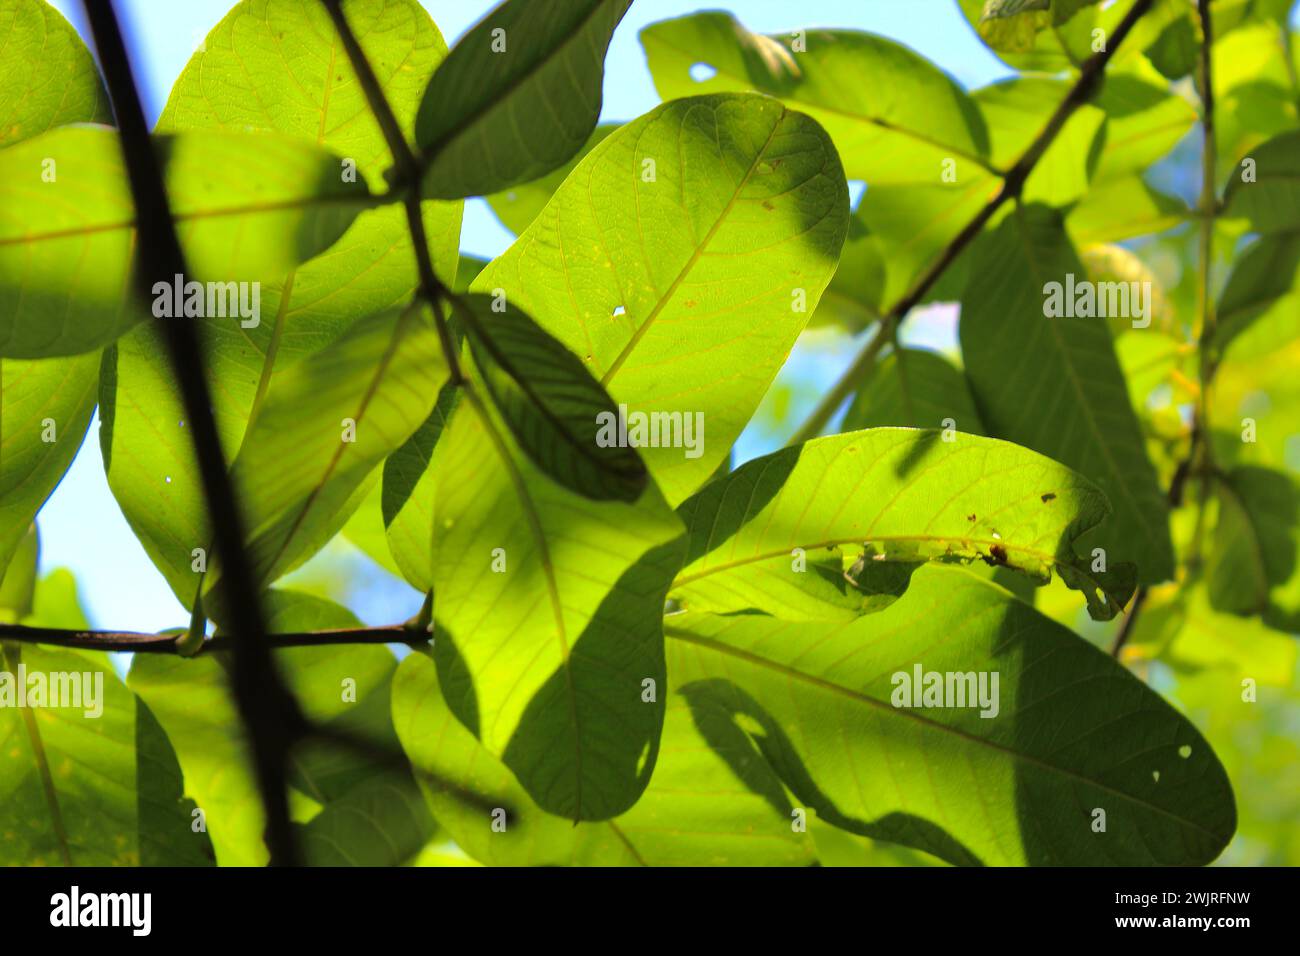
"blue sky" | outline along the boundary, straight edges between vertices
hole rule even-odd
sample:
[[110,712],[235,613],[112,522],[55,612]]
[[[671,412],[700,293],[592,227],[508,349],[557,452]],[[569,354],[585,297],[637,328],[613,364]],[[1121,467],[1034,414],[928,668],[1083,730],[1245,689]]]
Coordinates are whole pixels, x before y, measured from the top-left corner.
[[[945,68],[964,85],[975,88],[1008,75],[1010,71],[988,52],[966,23],[954,0],[737,0],[702,5],[696,0],[637,0],[614,36],[606,62],[602,121],[626,121],[652,109],[659,102],[637,38],[638,31],[649,23],[713,7],[731,8],[750,29],[771,33],[821,26],[865,29],[903,42]],[[107,486],[100,454],[97,417],[75,463],[40,515],[43,571],[60,566],[74,570],[92,623],[99,627],[151,631],[184,624],[188,617],[133,536]],[[118,0],[150,120],[156,119],[175,80],[202,39],[233,5],[229,0]],[[391,623],[416,611],[420,600],[415,593],[355,556],[344,556],[354,584],[348,603],[368,623]],[[513,239],[482,201],[467,203],[462,249],[488,258],[502,252]],[[421,0],[451,45],[493,6],[492,0]],[[830,384],[854,353],[847,349],[834,353],[797,351],[788,372]],[[771,437],[754,431],[743,438],[738,453],[746,458],[770,449]],[[86,36],[80,0],[49,0]],[[938,314],[936,335],[951,317]]]

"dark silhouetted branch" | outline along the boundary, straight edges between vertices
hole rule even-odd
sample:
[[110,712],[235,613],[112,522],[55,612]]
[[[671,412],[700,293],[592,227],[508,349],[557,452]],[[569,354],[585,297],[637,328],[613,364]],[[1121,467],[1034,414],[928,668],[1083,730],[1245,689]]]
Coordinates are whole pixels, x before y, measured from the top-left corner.
[[[231,680],[234,698],[253,745],[255,767],[268,823],[268,844],[273,865],[291,865],[299,860],[288,808],[286,785],[286,757],[303,722],[298,707],[276,673],[265,638],[257,590],[244,550],[243,526],[216,429],[196,324],[184,319],[162,319],[158,328],[167,347],[189,423],[218,553],[222,558],[233,632],[237,634]],[[116,119],[136,213],[137,239],[135,277],[142,300],[147,301],[154,283],[189,273],[176,232],[158,160],[142,108],[115,10],[110,0],[83,0]]]

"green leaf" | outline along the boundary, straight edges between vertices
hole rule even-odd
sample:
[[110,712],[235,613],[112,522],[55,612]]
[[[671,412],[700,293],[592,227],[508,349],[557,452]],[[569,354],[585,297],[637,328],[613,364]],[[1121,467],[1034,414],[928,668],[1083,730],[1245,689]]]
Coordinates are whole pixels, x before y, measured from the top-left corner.
[[[1009,168],[1036,139],[1058,106],[1068,95],[1072,85],[1070,81],[1030,76],[1000,81],[975,91],[972,96],[987,124],[991,141],[991,159],[999,168]],[[1099,107],[1088,104],[1075,111],[1034,168],[1020,194],[1023,202],[1042,202],[1059,207],[1085,196],[1105,144],[1106,115]]]
[[835,550],[834,570],[843,571],[845,559],[865,556],[868,570],[899,562],[906,568],[928,560],[970,562],[976,560],[1018,570],[1045,582],[1054,566],[1070,586],[1086,589],[1090,609],[1097,616],[1112,617],[1132,592],[1106,575],[1094,575],[1074,551],[1074,540],[1097,525],[1109,512],[1104,496],[1090,481],[1043,456],[1006,442],[954,433],[948,442],[938,430],[884,428],[817,439],[750,461],[731,474],[708,485],[678,509],[689,535],[687,560],[670,594],[686,610],[733,612],[751,608],[792,620],[851,618],[862,612],[860,594],[844,612],[842,575],[828,577],[802,568],[800,558],[813,561],[822,551]]
[[3,0],[0,4],[0,23],[6,38],[0,69],[0,147],[8,146],[61,125],[77,122],[112,123],[108,98],[91,55],[77,33],[58,11],[42,0]]
[[[39,362],[0,359],[0,578],[22,536],[75,457],[93,412],[98,359],[97,355]],[[92,57],[73,28],[44,0],[4,0],[0,5],[0,20],[6,32],[5,55],[0,61],[0,147],[10,146],[69,122],[111,122],[108,100]]]
[[980,36],[992,49],[1001,53],[1025,54],[1037,52],[1039,33],[1046,31],[1053,33],[1057,48],[1071,51],[1068,55],[1072,63],[1077,60],[1076,44],[1068,44],[1065,38],[1056,34],[1056,30],[1085,8],[1097,4],[1100,0],[981,0],[963,0],[962,5],[965,10],[979,9],[978,19],[973,21]]
[[[1275,21],[1245,25],[1226,34],[1218,34],[1212,50],[1212,72],[1215,91],[1215,122],[1220,168],[1225,172],[1232,170],[1239,186],[1243,160],[1258,157],[1256,152],[1263,144],[1284,140],[1271,148],[1271,156],[1281,160],[1281,167],[1294,170],[1294,159],[1288,159],[1284,142],[1287,135],[1294,135],[1300,114],[1287,61],[1294,60],[1297,50],[1296,36]],[[1294,189],[1294,181],[1288,188],[1285,181],[1279,185],[1288,192]],[[1285,55],[1285,46],[1290,43],[1290,56]]]
[[618,128],[618,124],[602,124],[597,126],[579,150],[569,161],[541,178],[484,197],[502,224],[517,236],[521,234],[537,217],[559,187],[582,159],[611,133]]
[[1114,510],[1115,520],[1087,538],[1087,549],[1103,548],[1106,566],[1113,568],[1123,561],[1136,564],[1140,583],[1155,583],[1173,576],[1173,560],[1165,497],[1158,485],[1127,392],[1106,321],[1099,318],[1050,316],[1053,290],[1061,300],[1070,274],[1082,282],[1085,271],[1052,210],[1034,206],[1019,208],[977,251],[963,299],[960,335],[967,376],[983,421],[991,433],[1046,454],[1100,485]]
[[[31,610],[22,623],[31,626],[87,630],[90,626],[80,602],[76,580],[72,572],[65,568],[55,568],[40,578],[37,582]],[[93,656],[95,652],[85,651]]]
[[646,486],[647,472],[635,448],[601,440],[604,422],[616,424],[620,415],[606,391],[576,355],[542,329],[521,309],[487,296],[472,295],[458,301],[455,315],[467,335],[484,388],[521,448],[548,477],[586,497],[596,500],[636,501]]
[[1187,100],[1164,87],[1132,75],[1116,74],[1108,76],[1094,104],[1106,114],[1105,139],[1095,173],[1097,181],[1104,181],[1144,171],[1165,157],[1183,138],[1197,121],[1197,111]]
[[1062,25],[1083,8],[1095,4],[1100,0],[984,0],[977,28],[980,35],[993,49],[1014,52],[1025,52],[1033,49],[1035,39],[1039,31]]
[[[310,141],[350,160],[380,188],[379,176],[394,160],[326,9],[315,0],[242,0],[214,27],[176,80],[158,124],[161,132],[192,129],[270,131]],[[419,98],[435,68],[446,58],[447,45],[425,10],[414,0],[347,0],[347,16],[404,134],[412,135]]]
[[0,422],[4,428],[0,439],[0,576],[26,530],[74,460],[85,436],[94,409],[99,356],[91,355],[29,361],[0,359]]
[[36,587],[39,552],[39,534],[36,526],[33,522],[18,535],[5,566],[0,567],[0,623],[14,623],[31,614]]
[[[392,158],[326,10],[314,0],[281,0],[275,4],[240,2],[215,28],[181,74],[158,123],[162,130],[264,130],[315,142],[356,163],[357,178],[380,187]],[[300,360],[334,342],[360,318],[407,303],[417,284],[414,253],[403,208],[398,204],[363,212],[341,238],[322,254],[262,287],[262,321],[248,329],[227,319],[199,319],[206,342],[216,418],[227,460],[237,455],[251,416],[264,400],[272,381]],[[144,326],[124,337],[106,361],[101,437],[110,486],[129,523],[183,605],[190,607],[196,586],[191,550],[212,544],[202,489],[181,399],[158,331]],[[349,0],[347,12],[403,130],[410,134],[421,93],[447,48],[427,13],[413,0]],[[456,271],[462,203],[425,202],[422,213],[435,269],[446,278]]]
[[1264,235],[1246,248],[1234,265],[1217,305],[1215,337],[1218,348],[1223,349],[1238,336],[1257,323],[1268,328],[1272,338],[1283,335],[1290,341],[1300,337],[1300,259],[1300,232]]
[[[192,658],[140,653],[134,657],[127,683],[153,711],[175,749],[184,777],[184,792],[202,809],[219,865],[264,865],[269,856],[262,838],[265,822],[251,755],[228,684],[226,652],[206,652]],[[329,812],[309,839],[313,862],[351,858],[374,852],[375,831],[402,833],[410,820],[426,824],[425,838],[432,827],[426,818],[372,813],[368,821],[355,816],[373,803],[373,787],[396,787],[409,807],[415,784],[390,775],[381,764],[318,743],[295,750],[289,770],[294,801],[317,808],[316,816],[304,821],[309,831],[318,815]],[[389,691],[396,661],[385,647],[355,645],[331,648],[327,654],[311,647],[276,650],[275,663],[310,721],[363,735],[389,748],[397,746],[391,723]],[[328,601],[289,591],[272,590],[262,597],[269,632],[356,627],[360,624],[349,611]],[[319,842],[333,840],[335,852],[327,857]]]
[[1154,67],[1165,77],[1171,80],[1177,80],[1189,74],[1196,68],[1199,59],[1200,41],[1192,15],[1189,11],[1167,25],[1162,31],[1155,42],[1144,51]]
[[1128,283],[1131,291],[1135,282],[1144,289],[1150,322],[1149,327],[1134,328],[1132,318],[1122,315],[1105,317],[1114,337],[1117,341],[1121,335],[1134,331],[1158,333],[1168,336],[1181,336],[1182,330],[1172,304],[1165,294],[1162,284],[1150,266],[1131,250],[1119,245],[1094,245],[1081,250],[1079,254],[1089,280],[1099,284],[1109,282]]
[[460,387],[449,382],[440,389],[437,403],[427,419],[405,443],[385,460],[383,468],[381,507],[383,525],[389,549],[402,576],[419,591],[428,592],[433,586],[432,555],[430,540],[433,519],[436,476],[430,466],[434,450],[460,399]]
[[847,188],[834,147],[818,124],[770,99],[749,95],[718,95],[677,101],[660,107],[612,133],[578,165],[541,214],[510,249],[484,269],[473,285],[474,291],[504,295],[582,359],[617,403],[629,407],[629,444],[633,413],[659,425],[638,450],[670,504],[680,501],[707,479],[725,456],[784,361],[832,275],[847,228]]
[[451,287],[453,292],[460,293],[468,292],[470,285],[487,264],[488,260],[460,254],[454,281]]
[[[878,294],[883,310],[900,301],[945,253],[958,234],[1001,189],[1001,179],[977,165],[957,159],[926,181],[904,185],[871,183],[855,216],[877,240],[875,248],[884,262],[885,280]],[[971,102],[982,116],[991,143],[987,157],[994,168],[1010,168],[1033,142],[1069,89],[1067,82],[1042,78],[1019,78],[987,86],[972,94]],[[1062,205],[1088,200],[1090,179],[1097,164],[1109,155],[1104,147],[1106,116],[1099,108],[1087,106],[1076,112],[1034,169],[1023,189],[1022,198]],[[943,300],[958,295],[970,257],[963,255],[945,271],[929,298]]]
[[140,833],[139,848],[141,866],[211,866],[216,861],[211,843],[202,829],[195,830],[197,804],[185,797],[183,776],[178,759],[162,727],[144,702],[137,697],[135,703],[136,782]]
[[[248,555],[256,579],[266,585],[303,562],[333,537],[364,498],[377,466],[417,430],[429,414],[447,370],[428,310],[414,305],[372,316],[355,324],[338,341],[291,367],[273,382],[232,466],[232,477],[240,491],[249,544]],[[203,587],[209,595],[220,579],[219,561],[210,563]]]
[[[360,551],[395,578],[402,578],[402,573],[389,548],[382,510],[382,488],[380,482],[370,485],[370,491],[340,531],[343,537]],[[385,467],[398,452],[394,452],[385,463]]]
[[1073,242],[1080,247],[1101,243],[1120,241],[1171,229],[1191,216],[1185,201],[1161,192],[1148,185],[1137,175],[1127,175],[1096,184],[1067,212],[1066,227]]
[[[888,311],[912,289],[921,275],[927,272],[946,251],[948,246],[992,197],[1000,181],[982,174],[966,175],[971,170],[958,167],[956,184],[873,185],[862,198],[852,222],[861,222],[874,242],[884,275],[878,286],[867,286],[863,291],[868,302],[878,297],[878,311]],[[849,283],[858,286],[871,279],[871,273],[854,279],[854,263],[850,257],[853,245],[850,241],[841,260],[840,270],[828,291],[833,294]],[[944,274],[943,281],[950,279],[966,259],[963,254]],[[850,274],[841,280],[843,271]]]
[[[652,866],[805,865],[813,861],[807,836],[793,831],[790,801],[753,741],[713,708],[673,689],[660,688],[664,708],[663,748],[649,785],[634,807],[614,820],[577,824],[543,812],[503,765],[452,714],[430,659],[413,653],[400,666],[393,685],[394,720],[404,748],[413,762],[431,808],[461,847],[481,862],[496,865],[648,865]],[[491,812],[483,806],[506,810],[504,831],[494,831]],[[466,793],[479,795],[474,803],[465,799]],[[668,673],[679,672],[675,658]]]
[[1254,161],[1254,181],[1246,181],[1244,169],[1230,179],[1224,197],[1224,216],[1247,218],[1253,231],[1264,233],[1288,232],[1300,229],[1300,130],[1283,133],[1253,149],[1248,158]]
[[[801,38],[806,48],[795,50],[796,36],[766,36],[749,32],[728,12],[705,12],[649,25],[639,34],[658,93],[665,100],[710,93],[756,91],[780,98],[788,107],[808,114],[826,129],[841,154],[849,178],[867,180],[873,188],[886,183],[931,183],[938,182],[946,160],[977,169],[988,168],[988,136],[981,116],[963,89],[941,69],[901,44],[877,35],[845,30],[811,30]],[[715,71],[706,79],[696,79],[703,66]]]
[[[987,0],[957,0],[963,15],[988,47],[1005,63],[1017,70],[1050,74],[1077,69],[1097,51],[1097,38],[1109,38],[1132,7],[1133,0],[1098,5],[1095,0],[1065,0],[1065,5],[1056,4],[1051,8],[1040,0],[1036,0],[1035,9],[1008,7],[1014,15],[983,19]],[[1186,9],[1180,0],[1159,4],[1138,20],[1129,39],[1114,53],[1107,71],[1112,75],[1123,68],[1154,72],[1139,54],[1154,42],[1163,28]]]
[[183,792],[203,813],[203,819],[218,865],[262,866],[269,856],[261,839],[265,824],[248,747],[243,739],[239,715],[229,695],[225,667],[217,654],[202,654],[191,659],[159,654],[139,654],[134,657],[127,680],[128,686],[147,705],[169,738],[183,774]]
[[[689,668],[674,678],[729,710],[737,727],[748,733],[801,805],[842,829],[913,846],[958,864],[1185,865],[1209,863],[1222,851],[1235,829],[1236,813],[1227,774],[1195,726],[1108,656],[996,586],[959,569],[930,567],[917,571],[908,594],[884,611],[843,623],[794,623],[756,615],[719,616],[688,614],[668,618],[665,628],[670,646],[681,642],[692,650]],[[968,674],[990,692],[995,673],[999,692],[974,705],[942,697]],[[939,675],[939,706],[901,696],[918,672]],[[1096,809],[1105,810],[1106,830],[1098,833]]]
[[408,773],[381,772],[326,806],[309,822],[301,827],[299,836],[306,864],[313,866],[397,866],[414,857],[424,846],[434,828],[433,820],[422,796]]
[[[206,865],[206,836],[192,832],[187,808],[169,798],[176,780],[167,761],[175,762],[164,739],[149,738],[148,717],[114,671],[106,655],[5,642],[0,649],[0,796],[0,865],[122,866],[147,864]],[[17,705],[20,684],[26,693],[25,706]],[[69,695],[54,702],[56,687]],[[38,705],[34,696],[39,688],[43,699]]]
[[1214,438],[1215,461],[1225,464],[1253,464],[1280,469],[1295,470],[1300,428],[1300,381],[1294,373],[1300,362],[1300,335],[1296,335],[1296,314],[1283,308],[1272,310],[1242,330],[1227,346],[1210,393],[1210,422],[1218,423]]
[[927,429],[949,427],[973,435],[985,434],[963,373],[943,356],[927,350],[903,348],[883,359],[872,373],[866,385],[858,390],[840,426],[842,432],[884,426],[905,426]]
[[614,30],[631,4],[631,0],[506,0],[466,34],[434,75],[420,105],[415,140],[424,153],[423,195],[450,199],[494,193],[538,178],[564,164],[580,149],[596,125],[600,110],[604,57]]
[[[72,127],[55,130],[0,151],[0,175],[9,185],[9,198],[0,214],[0,353],[8,357],[27,358],[75,354],[106,345],[150,313],[131,293],[134,246],[134,209],[115,131]],[[361,210],[374,203],[362,182],[342,182],[337,159],[322,149],[283,137],[242,133],[159,136],[157,145],[174,216],[194,281],[235,283],[268,281],[331,245]],[[223,307],[234,287],[222,287],[220,299],[209,292],[203,310]],[[170,304],[154,288],[154,311]]]
[[835,274],[821,297],[809,323],[810,328],[829,325],[836,325],[853,332],[861,331],[880,319],[888,265],[885,242],[867,226],[861,208],[850,217],[848,232]]
[[680,564],[680,524],[652,485],[635,504],[584,499],[543,476],[512,440],[496,413],[474,392],[467,392],[434,452],[433,586],[436,598],[436,660],[456,717],[511,769],[535,801],[547,811],[574,819],[604,819],[626,810],[638,798],[653,766],[663,714],[640,699],[643,679],[663,683],[661,617],[667,584]]
[[1300,632],[1300,552],[1296,546],[1300,536],[1300,487],[1290,474],[1266,468],[1240,465],[1214,484],[1219,504],[1219,518],[1207,568],[1210,602],[1218,610],[1241,614],[1261,614],[1265,623],[1281,631]]

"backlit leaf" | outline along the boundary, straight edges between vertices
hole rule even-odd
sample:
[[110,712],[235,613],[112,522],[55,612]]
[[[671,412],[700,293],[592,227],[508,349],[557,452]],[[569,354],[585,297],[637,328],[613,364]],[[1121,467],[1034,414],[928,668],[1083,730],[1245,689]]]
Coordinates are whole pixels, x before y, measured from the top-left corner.
[[[448,371],[427,310],[412,306],[379,314],[357,323],[338,341],[287,370],[273,384],[232,465],[232,477],[241,493],[252,565],[256,579],[268,584],[312,555],[338,531],[368,490],[367,480],[377,478],[376,467],[412,435],[429,414]],[[203,587],[209,593],[219,579],[220,567],[210,565]]]
[[[0,176],[7,184],[8,198],[0,212],[0,354],[21,358],[76,354],[105,345],[149,315],[149,308],[136,299],[132,285],[134,209],[115,131],[71,126],[55,130],[0,151]],[[341,182],[337,159],[318,147],[285,138],[241,133],[209,133],[202,136],[174,135],[157,140],[167,188],[189,266],[199,282],[254,283],[272,278],[328,247],[372,201],[363,182]],[[207,310],[228,302],[229,290],[223,284],[220,297],[201,293],[193,300]],[[170,307],[163,315],[178,315],[182,304],[154,289],[154,310]]]
[[0,576],[24,533],[75,458],[87,431],[95,404],[99,356],[95,354],[31,361],[0,359]]
[[[431,661],[415,653],[403,662],[394,681],[394,718],[402,744],[418,769],[437,775],[437,781],[420,778],[431,807],[458,843],[476,858],[492,865],[615,865],[638,866],[806,865],[812,861],[812,849],[806,835],[793,832],[791,802],[751,739],[710,703],[680,692],[676,666],[670,666],[671,691],[664,687],[660,705],[665,709],[663,748],[649,786],[632,809],[612,820],[577,824],[543,812],[500,761],[493,757],[451,713]],[[465,792],[476,794],[489,806],[510,807],[504,831],[494,832],[490,813],[463,798]]]
[[[1140,582],[1158,582],[1173,575],[1173,562],[1165,497],[1158,486],[1125,387],[1105,318],[1069,317],[1064,300],[1067,276],[1082,281],[1085,273],[1055,214],[1031,205],[1011,215],[978,252],[963,299],[960,334],[967,376],[988,432],[1044,453],[1098,484],[1114,508],[1115,520],[1088,538],[1087,549],[1103,548],[1107,568],[1125,562],[1136,563]],[[1049,305],[1054,292],[1061,310]]]
[[810,30],[802,38],[806,48],[794,52],[790,35],[771,37],[749,32],[728,12],[705,12],[650,25],[639,34],[657,90],[665,100],[702,94],[753,90],[780,98],[790,108],[806,113],[824,127],[839,151],[849,178],[867,180],[873,187],[885,183],[931,183],[937,181],[946,160],[978,168],[988,165],[988,136],[982,118],[967,94],[943,71],[908,48],[884,37],[849,30]]
[[111,110],[95,62],[77,33],[58,11],[42,0],[3,0],[0,4],[0,32],[7,38],[0,62],[0,147],[5,147],[60,125],[77,122],[112,123]]
[[670,504],[682,500],[711,474],[750,418],[830,280],[847,228],[847,189],[834,147],[818,124],[772,100],[751,95],[717,95],[668,103],[612,133],[578,165],[537,219],[509,250],[486,267],[473,284],[474,291],[504,295],[579,356],[615,400],[637,416],[660,424],[639,451]]
[[[993,585],[956,568],[919,569],[907,594],[886,610],[846,622],[788,622],[758,615],[680,615],[665,620],[667,643],[690,648],[674,679],[731,711],[799,801],[825,820],[853,832],[914,846],[958,864],[1205,864],[1216,858],[1233,834],[1237,814],[1224,770],[1195,726],[1108,656]],[[1098,833],[1096,807],[1106,811],[1106,830]],[[1121,736],[1113,731],[1118,720],[1129,730]],[[902,697],[905,679],[915,696]]]
[[594,128],[600,111],[604,56],[614,30],[631,4],[631,0],[505,0],[465,35],[433,77],[420,105],[415,140],[424,153],[423,195],[449,199],[494,193],[540,177],[559,167],[577,153]]
[[502,301],[500,310],[491,296],[472,295],[458,301],[456,315],[467,336],[484,387],[518,444],[547,476],[584,496],[598,500],[636,501],[646,486],[647,472],[635,448],[606,438],[617,435],[618,412],[606,391],[580,359],[517,307]]
[[[315,0],[247,0],[236,5],[213,30],[180,75],[158,123],[162,130],[260,130],[322,145],[337,155],[333,175],[340,179],[354,170],[356,180],[381,191],[392,158],[325,8]],[[214,410],[227,461],[236,457],[251,417],[279,373],[340,338],[358,319],[408,302],[416,285],[415,257],[403,208],[396,204],[363,212],[337,242],[310,261],[263,284],[257,323],[213,316],[200,319],[213,388]],[[191,549],[212,546],[202,488],[176,381],[157,330],[146,325],[123,337],[108,357],[101,401],[104,426],[100,436],[111,489],[137,536],[184,606],[192,605],[196,583]],[[401,127],[410,135],[421,93],[447,49],[439,32],[416,0],[348,0],[347,13]],[[462,203],[422,203],[433,266],[445,278],[455,274]]]
[[513,772],[539,806],[571,820],[609,818],[629,808],[646,784],[657,749],[663,711],[640,700],[642,680],[664,683],[660,615],[668,583],[680,562],[680,524],[652,484],[635,504],[585,499],[547,479],[521,452],[494,411],[476,394],[466,394],[436,446],[432,571],[437,626],[434,653],[454,713]]
[[729,612],[753,608],[787,619],[844,618],[845,599],[860,613],[863,596],[845,588],[841,575],[823,575],[800,564],[830,549],[836,570],[862,555],[867,570],[928,561],[981,561],[1018,570],[1045,582],[1054,567],[1073,587],[1086,587],[1089,605],[1097,616],[1112,617],[1132,592],[1118,581],[1093,572],[1075,552],[1075,539],[1099,524],[1109,511],[1104,497],[1092,482],[1045,457],[1006,442],[955,433],[947,441],[939,430],[883,428],[817,439],[754,460],[701,490],[678,509],[689,533],[687,560],[670,593],[686,610]]

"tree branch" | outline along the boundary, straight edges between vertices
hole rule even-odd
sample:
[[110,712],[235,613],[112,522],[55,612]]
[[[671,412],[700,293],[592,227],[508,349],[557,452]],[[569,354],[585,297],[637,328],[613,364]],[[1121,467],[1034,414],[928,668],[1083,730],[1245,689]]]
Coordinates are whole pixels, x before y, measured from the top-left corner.
[[[231,611],[235,654],[231,677],[233,694],[253,747],[255,768],[268,823],[267,836],[272,865],[290,865],[299,860],[287,802],[286,758],[303,719],[296,703],[279,678],[265,642],[258,592],[244,550],[243,526],[217,433],[196,325],[185,319],[162,319],[158,325],[174,369],[190,428],[218,552],[222,555]],[[137,215],[136,279],[141,300],[147,303],[153,284],[188,272],[175,229],[159,163],[144,115],[116,14],[109,0],[83,0],[120,134],[121,145]]]
[[1119,629],[1111,648],[1111,656],[1118,658],[1122,650],[1127,643],[1135,627],[1139,615],[1147,600],[1149,593],[1148,587],[1138,588],[1132,604]]
[[980,232],[1002,205],[1019,195],[1033,170],[1071,116],[1091,99],[1100,84],[1106,65],[1137,22],[1151,7],[1155,0],[1137,0],[1111,36],[1104,50],[1094,54],[1081,66],[1079,78],[1035,139],[1007,172],[1001,189],[951,241],[939,257],[887,313],[861,354],[823,399],[810,417],[791,440],[789,444],[796,444],[819,435],[840,405],[859,384],[857,375],[874,366],[874,357],[896,333],[897,327]]
[[[21,625],[0,625],[0,640],[113,652],[176,654],[188,656],[180,642],[184,635],[33,627]],[[265,647],[276,648],[358,644],[424,644],[429,640],[429,633],[400,624],[378,627],[267,634],[260,639]],[[203,640],[200,648],[203,652],[212,651],[238,650],[240,639],[223,632]]]
[[420,194],[420,166],[404,135],[380,84],[342,10],[342,0],[322,0],[336,28],[365,95],[371,111],[379,125],[396,163],[397,175],[394,187],[401,191],[415,253],[420,295],[431,307],[452,383],[459,386],[464,380],[457,350],[441,305],[441,298],[450,296],[447,288],[437,277],[429,254],[427,234],[424,227]]
[[1199,84],[1201,88],[1203,141],[1201,194],[1198,209],[1200,214],[1197,301],[1200,330],[1198,338],[1200,387],[1194,410],[1192,440],[1187,459],[1187,466],[1198,475],[1198,514],[1187,561],[1189,569],[1195,572],[1200,566],[1205,515],[1208,502],[1213,458],[1209,416],[1209,393],[1218,362],[1216,336],[1216,316],[1212,293],[1213,240],[1218,204],[1216,189],[1217,169],[1217,148],[1212,66],[1213,26],[1209,0],[1198,0],[1197,7],[1202,29],[1202,41],[1199,60]]

